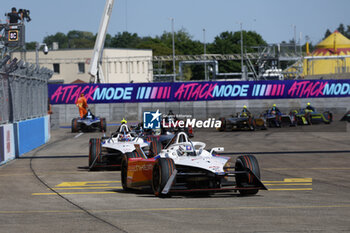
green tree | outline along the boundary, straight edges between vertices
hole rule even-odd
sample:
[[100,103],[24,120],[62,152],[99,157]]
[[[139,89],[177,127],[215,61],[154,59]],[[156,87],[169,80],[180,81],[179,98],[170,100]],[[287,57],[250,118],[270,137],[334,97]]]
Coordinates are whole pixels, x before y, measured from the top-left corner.
[[345,33],[345,36],[350,39],[350,25],[347,25],[347,29]]
[[35,50],[36,46],[36,42],[29,42],[27,43],[26,44],[26,50],[29,51]]
[[[227,31],[220,34],[220,35],[215,37],[214,42],[208,47],[209,53],[220,54],[241,54],[241,42],[240,44],[241,36],[241,31],[231,32]],[[265,45],[267,44],[259,34],[255,32],[251,31],[242,31],[243,36],[244,52],[253,52],[252,46]],[[219,72],[234,72],[241,71],[241,63],[238,61],[221,61],[219,67]]]
[[172,48],[163,43],[158,39],[149,38],[145,39],[145,37],[136,47],[136,48],[141,49],[150,49],[153,51],[153,55],[156,56],[162,56],[171,55],[172,53]]
[[[184,29],[174,32],[175,46],[177,53],[177,54],[186,55],[190,55],[199,54],[203,53],[203,45],[201,42],[192,40],[192,36]],[[167,47],[172,48],[172,33],[170,32],[163,32],[163,34],[159,37],[160,41],[166,45]]]
[[[105,42],[104,47],[107,48],[112,47],[112,39],[113,37],[109,34],[107,33],[105,38]],[[95,38],[98,36],[96,34]],[[96,39],[93,40],[95,41]]]
[[328,37],[328,36],[332,34],[330,30],[328,29],[327,29],[323,38],[324,39]]
[[345,33],[345,28],[343,24],[342,23],[338,26],[337,31],[344,35]]
[[68,40],[67,36],[64,33],[58,32],[54,35],[50,35],[45,37],[43,41],[50,47],[52,46],[53,42],[58,42],[59,46],[59,48],[69,48],[68,44]]
[[[175,49],[176,49],[175,53],[178,55],[195,55],[204,53],[203,48],[203,44],[199,41],[195,41],[192,37],[186,30],[182,28],[178,31],[174,33]],[[203,79],[204,75],[204,65],[190,65],[183,67],[183,75],[185,80],[194,80]],[[164,32],[158,39],[169,48],[171,52],[168,55],[172,54],[172,32]],[[169,63],[168,65],[171,71],[172,69],[172,63]],[[178,67],[178,62],[177,65]]]
[[72,30],[67,33],[68,44],[69,48],[93,48],[94,46],[95,40],[95,36],[93,33],[84,31]]
[[[126,48],[151,49],[154,56],[172,55],[172,33],[164,31],[162,35],[153,37],[141,37],[136,33],[124,32],[120,32],[112,37],[110,34],[106,34],[105,47]],[[84,31],[72,30],[66,34],[58,32],[54,35],[50,35],[44,38],[44,42],[50,46],[54,42],[58,42],[60,48],[93,48],[96,37],[93,33]],[[240,54],[240,31],[236,32],[225,31],[216,37],[213,43],[207,43],[207,54],[211,53],[218,54]],[[176,55],[194,55],[203,54],[204,46],[202,42],[193,39],[193,37],[183,28],[178,31],[174,32],[175,44],[175,51]],[[266,43],[260,35],[252,31],[243,31],[244,51],[251,52],[251,46],[264,45]],[[202,79],[204,75],[204,69],[203,65],[191,65],[184,67],[183,71],[186,80],[195,79]],[[240,63],[239,61],[222,61],[220,64],[220,72],[233,72],[241,70]],[[172,61],[160,65],[162,69],[166,68],[168,74],[173,72]]]
[[[343,23],[340,23],[336,30],[345,36],[350,39],[350,25],[345,26]],[[327,29],[323,38],[324,39],[330,35],[333,33],[329,30],[331,29]]]
[[[309,52],[312,53],[315,48],[315,46],[311,43],[313,42],[309,42]],[[302,51],[305,52],[306,52],[306,43],[302,45]]]
[[124,31],[125,32],[121,33],[120,32],[117,34],[112,38],[111,39],[111,47],[118,48],[136,48],[139,44],[141,42],[141,38],[139,37],[137,33],[131,33]]

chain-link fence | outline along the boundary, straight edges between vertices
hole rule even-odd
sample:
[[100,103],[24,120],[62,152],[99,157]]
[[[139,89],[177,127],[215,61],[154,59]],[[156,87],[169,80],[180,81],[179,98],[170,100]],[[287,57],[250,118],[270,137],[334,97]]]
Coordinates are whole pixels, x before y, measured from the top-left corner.
[[18,62],[16,58],[12,60],[7,55],[4,59],[0,59],[0,124],[12,122],[43,116],[47,114],[48,106],[48,95],[47,84],[53,73],[52,71],[46,68],[41,68],[31,64],[26,63],[22,61]]

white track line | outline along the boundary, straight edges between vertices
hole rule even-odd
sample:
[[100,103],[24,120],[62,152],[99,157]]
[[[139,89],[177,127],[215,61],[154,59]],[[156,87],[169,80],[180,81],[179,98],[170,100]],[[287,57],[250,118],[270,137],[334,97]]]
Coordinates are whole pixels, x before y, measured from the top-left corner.
[[79,133],[79,134],[74,137],[74,138],[78,138],[79,136],[83,135],[83,133]]

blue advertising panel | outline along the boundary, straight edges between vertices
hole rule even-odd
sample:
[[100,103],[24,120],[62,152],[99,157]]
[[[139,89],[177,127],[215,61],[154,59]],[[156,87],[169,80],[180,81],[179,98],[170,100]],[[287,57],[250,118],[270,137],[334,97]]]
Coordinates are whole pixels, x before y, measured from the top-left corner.
[[80,93],[84,93],[88,103],[116,103],[139,102],[154,102],[197,101],[230,100],[253,99],[270,99],[293,98],[316,98],[339,97],[350,97],[350,80],[287,80],[283,81],[223,81],[201,82],[151,83],[113,84],[49,84],[49,93],[51,104],[74,104],[79,97]]
[[43,118],[34,118],[36,119],[32,119],[18,122],[14,123],[15,133],[15,140],[17,141],[16,148],[16,155],[17,157],[34,149],[42,145],[46,142],[45,139],[45,119]]

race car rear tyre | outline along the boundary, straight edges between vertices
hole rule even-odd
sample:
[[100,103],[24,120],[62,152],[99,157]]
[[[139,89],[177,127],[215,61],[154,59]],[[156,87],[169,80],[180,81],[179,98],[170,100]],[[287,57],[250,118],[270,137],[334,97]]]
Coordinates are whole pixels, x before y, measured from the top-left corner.
[[255,119],[250,118],[249,121],[249,127],[250,131],[255,131],[256,127],[256,124]]
[[225,131],[226,127],[226,119],[224,118],[219,118],[219,121],[221,121],[221,127],[217,128],[217,130],[221,132],[224,131]]
[[125,154],[129,157],[127,158],[143,158],[144,157],[142,153],[135,151],[131,152],[129,152]]
[[78,118],[76,118],[72,119],[72,121],[71,132],[74,133],[79,131],[79,123],[77,122],[78,120]]
[[121,180],[122,186],[124,191],[130,191],[130,188],[127,187],[127,178],[128,162],[129,158],[136,158],[137,154],[132,152],[131,153],[127,153],[123,156],[121,164]]
[[106,132],[107,128],[106,119],[104,118],[100,118],[100,131],[102,132]]
[[[255,178],[252,174],[246,173],[236,174],[236,179],[237,187],[242,188],[247,188],[254,187],[259,185],[257,178],[260,179],[260,171],[258,162],[255,156],[251,155],[242,155],[244,156],[239,156],[236,161],[235,167],[235,171],[247,171],[248,169],[253,172],[256,177]],[[243,195],[253,195],[257,193],[258,193],[259,189],[248,189],[246,190],[242,189],[244,190],[239,190],[240,194]]]
[[308,115],[307,113],[305,117],[308,123],[308,125],[312,125],[312,117],[310,113],[308,113]]
[[327,111],[323,113],[324,118],[326,119],[325,123],[328,124],[329,124],[333,121],[333,117],[332,113],[331,113],[328,111]]
[[175,169],[175,164],[172,158],[160,158],[156,163],[153,169],[152,182],[152,188],[155,195],[156,196],[160,197],[164,197],[168,196],[161,193],[166,185],[168,180],[172,174]]
[[94,170],[93,169],[97,163],[101,162],[101,155],[100,155],[102,148],[101,139],[97,138],[91,138],[89,142],[89,166],[90,170]]

